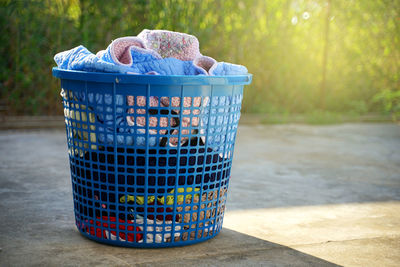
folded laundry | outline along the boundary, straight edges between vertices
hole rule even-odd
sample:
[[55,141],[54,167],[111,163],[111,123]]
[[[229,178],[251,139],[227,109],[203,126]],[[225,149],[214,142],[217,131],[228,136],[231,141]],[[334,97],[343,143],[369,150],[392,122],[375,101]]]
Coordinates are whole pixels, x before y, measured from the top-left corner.
[[223,62],[217,62],[213,58],[201,55],[197,38],[194,36],[182,33],[162,30],[143,30],[137,37],[131,36],[119,38],[115,40],[104,50],[100,51],[95,55],[86,48],[81,46],[56,54],[54,59],[60,69],[99,72],[105,72],[135,74],[185,75],[211,75],[215,76],[224,75],[234,75],[247,74],[247,70],[244,66]]

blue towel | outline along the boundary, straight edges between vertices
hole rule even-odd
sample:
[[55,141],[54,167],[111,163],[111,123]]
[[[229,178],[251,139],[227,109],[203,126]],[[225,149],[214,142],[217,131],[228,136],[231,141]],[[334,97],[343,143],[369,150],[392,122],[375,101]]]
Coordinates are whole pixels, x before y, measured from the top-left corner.
[[85,71],[92,72],[99,72],[122,73],[126,73],[132,71],[132,69],[128,67],[114,64],[103,60],[99,58],[83,46],[81,45],[77,47],[67,51],[61,52],[55,55],[54,59],[56,63],[60,69],[71,70]]
[[[201,75],[199,74],[208,75],[203,69],[198,67],[193,64],[193,61],[183,61],[178,59],[172,58],[159,59],[152,55],[153,54],[143,53],[135,49],[131,49],[131,53],[133,61],[132,65],[130,66],[135,73],[144,74],[151,72],[155,72],[161,75]],[[110,60],[109,52],[107,51],[102,58],[104,60]],[[114,63],[111,60],[110,63]]]
[[134,74],[148,74],[171,75],[213,75],[217,76],[234,75],[247,74],[247,68],[243,66],[239,65],[222,62],[215,63],[210,69],[208,74],[204,69],[197,66],[191,61],[184,61],[174,58],[156,58],[153,54],[144,52],[137,49],[130,49],[133,61],[131,66],[116,64],[111,57],[109,48],[99,57],[90,52],[88,49],[81,45],[75,48],[56,54],[54,59],[60,69],[96,72],[123,73]]
[[248,69],[244,66],[230,63],[222,62],[218,62],[212,66],[209,71],[209,75],[214,76],[218,76],[237,75],[243,75],[248,73]]

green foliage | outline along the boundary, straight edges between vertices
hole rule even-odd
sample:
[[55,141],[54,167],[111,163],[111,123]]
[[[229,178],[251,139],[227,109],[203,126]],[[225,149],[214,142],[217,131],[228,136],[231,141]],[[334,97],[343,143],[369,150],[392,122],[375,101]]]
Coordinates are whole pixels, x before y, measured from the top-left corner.
[[[390,112],[395,118],[399,117],[400,65],[400,2],[387,0],[276,0],[272,1],[258,0],[227,0],[223,1],[199,0],[186,1],[182,0],[157,1],[57,0],[8,1],[0,0],[0,53],[2,59],[0,65],[0,109],[3,102],[7,107],[6,114],[62,114],[59,93],[59,83],[51,74],[51,67],[55,65],[53,57],[56,53],[82,44],[93,52],[103,49],[114,39],[121,36],[136,35],[143,29],[165,29],[190,33],[199,38],[202,53],[223,61],[245,65],[254,76],[252,86],[246,87],[243,105],[243,112],[278,114],[305,114],[310,123],[326,121],[340,121],[340,113],[359,115],[374,112]],[[324,48],[326,44],[327,51],[325,91],[321,93]],[[329,35],[325,43],[326,21],[329,21]],[[330,6],[329,18],[327,11],[328,2]]]
[[379,93],[374,96],[373,101],[375,102],[382,103],[386,112],[391,114],[393,120],[397,120],[400,119],[400,91],[392,91],[388,89],[386,89]]
[[339,123],[343,122],[342,115],[337,113],[328,111],[320,110],[315,110],[311,112],[306,114],[306,116],[305,121],[309,124],[318,124],[316,125],[325,124],[330,124]]

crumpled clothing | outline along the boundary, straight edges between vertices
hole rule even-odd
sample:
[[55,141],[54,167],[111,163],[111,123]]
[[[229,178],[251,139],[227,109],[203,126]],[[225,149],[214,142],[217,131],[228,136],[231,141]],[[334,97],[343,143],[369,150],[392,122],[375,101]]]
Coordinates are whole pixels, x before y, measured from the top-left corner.
[[[211,97],[183,97],[183,111],[179,121],[173,118],[168,121],[168,114],[164,117],[160,118],[149,116],[149,127],[155,127],[159,124],[160,127],[168,127],[177,128],[181,125],[181,134],[184,135],[200,133],[202,135],[201,140],[205,144],[206,127],[210,127],[208,131],[208,145],[216,150],[222,150],[225,143],[225,139],[232,143],[235,136],[233,132],[227,132],[228,125],[237,125],[240,118],[240,112],[235,112],[229,107],[240,105],[242,101],[242,95],[236,95],[232,96],[222,96],[210,98]],[[176,115],[180,114],[181,97],[172,97],[171,100],[167,97],[159,97],[151,96],[149,99],[149,112],[156,111],[158,106],[163,107],[177,107],[171,111]],[[146,107],[146,96],[137,96],[135,101],[135,96],[127,96],[127,102],[128,106]],[[137,116],[136,121],[137,125],[144,127],[146,124],[146,117],[142,116]],[[178,137],[169,137],[169,146],[178,146]],[[128,116],[126,119],[129,126],[135,126],[135,116]],[[136,109],[136,114],[146,114],[146,109]],[[189,137],[181,136],[181,145],[187,142]],[[149,129],[150,136],[157,134],[157,130]],[[174,135],[178,135],[178,129],[173,129],[169,134]],[[168,134],[167,130],[160,130],[159,134]],[[128,113],[134,114],[134,108],[129,108]],[[196,127],[202,126],[200,130],[196,133]],[[191,132],[188,127],[192,128]]]
[[[165,221],[146,219],[147,228],[146,229],[147,233],[146,236],[146,240],[144,240],[144,219],[138,215],[136,220],[127,220],[126,222],[129,226],[125,227],[124,223],[126,221],[119,219],[119,235],[118,240],[122,242],[153,243],[166,243],[171,242],[172,230],[172,221]],[[117,239],[116,222],[116,218],[111,216],[109,218],[106,216],[102,216],[102,223],[99,216],[95,222],[93,219],[85,220],[85,223],[78,223],[79,230],[80,229],[94,237],[116,241]],[[182,231],[182,226],[178,225],[175,225],[174,241],[177,242],[181,239],[184,241],[188,240],[189,231]],[[212,232],[214,227],[212,222],[204,222],[204,229],[198,229],[198,239],[202,236],[204,230],[204,235],[206,235],[210,232]],[[191,227],[194,229],[190,232],[190,239],[193,240],[195,235],[195,228]],[[202,225],[203,228],[203,223],[199,223]]]
[[[219,154],[213,152],[212,148],[207,148],[207,156],[204,156],[205,148],[196,149],[185,146],[180,148],[180,156],[178,157],[178,149],[150,149],[148,152],[148,166],[158,166],[160,171],[166,168],[176,167],[179,163],[179,171],[175,168],[169,169],[170,177],[160,176],[150,172],[146,178],[144,174],[146,164],[145,149],[136,149],[137,156],[130,156],[134,149],[121,150],[117,148],[117,163],[115,157],[113,147],[100,148],[96,151],[86,152],[83,158],[77,157],[71,157],[71,173],[74,177],[78,177],[86,180],[90,180],[96,183],[103,183],[116,184],[116,178],[119,185],[124,185],[137,184],[138,204],[145,203],[144,196],[144,185],[146,180],[150,186],[154,186],[158,183],[165,184],[169,189],[169,193],[165,191],[167,204],[169,200],[168,196],[176,183],[180,186],[185,185],[191,185],[196,188],[203,182],[203,190],[212,189],[219,186],[221,179],[227,179],[230,175],[230,163],[229,161],[222,164],[223,160]],[[120,192],[112,193],[111,191],[108,196],[101,194],[99,190],[88,191],[88,198],[93,198],[98,201],[97,206],[105,205],[104,202],[116,202],[121,201],[121,198],[128,194],[123,187],[119,187]],[[115,175],[113,172],[105,173],[107,169],[106,162],[108,166],[113,166],[116,162],[118,167],[126,165],[126,173],[137,173],[136,177],[130,175],[122,174]],[[147,201],[148,204],[155,202],[156,197],[149,193]],[[157,199],[159,205],[164,205],[163,192],[159,192],[160,199]],[[178,189],[178,198],[179,203],[184,194]],[[198,174],[191,173],[191,168],[196,167]],[[204,176],[201,174],[204,169]],[[197,193],[194,193],[195,199]],[[192,198],[188,197],[184,200]],[[193,189],[197,192],[198,189]]]
[[[117,233],[116,230],[116,217],[112,216],[108,217],[109,216],[102,216],[101,218],[103,222],[100,221],[100,217],[98,216],[94,226],[94,219],[87,220],[86,218],[85,222],[77,227],[85,231],[89,234],[98,238],[102,238],[107,239],[116,240]],[[125,224],[119,224],[119,237],[120,241],[138,242],[143,240],[143,233],[139,233],[142,231],[143,227],[135,225],[133,220],[128,220],[127,222],[129,225],[125,228]],[[119,218],[119,223],[125,223],[125,221]],[[128,230],[128,235],[123,231]],[[114,230],[107,230],[103,228],[108,228]],[[131,232],[136,232],[136,236],[134,233]]]
[[173,57],[164,59],[156,52],[150,49],[145,48],[142,40],[137,37],[123,37],[115,40],[109,45],[105,51],[99,51],[96,55],[106,62],[130,68],[128,72],[130,74],[145,74],[147,73],[165,75],[201,75],[199,74],[207,75],[207,72],[202,68],[193,64],[193,61],[183,61]]
[[192,61],[182,61],[174,58],[158,59],[151,54],[145,54],[131,49],[131,54],[133,58],[146,58],[146,61],[134,62],[130,66],[111,61],[108,56],[106,58],[107,53],[98,53],[103,56],[100,58],[95,55],[82,45],[77,47],[57,54],[54,59],[60,69],[95,72],[103,72],[129,74],[146,74],[169,75],[206,75],[207,73],[201,68],[194,65]]
[[[163,108],[170,106],[176,108],[170,111],[176,116],[168,118],[169,114],[157,117],[149,115],[149,127],[171,127],[171,130],[163,129],[159,130],[159,134],[167,136],[174,135],[168,138],[168,146],[178,146],[178,140],[179,126],[181,126],[181,145],[188,141],[188,137],[183,135],[196,134],[200,121],[200,113],[208,113],[208,110],[203,109],[209,105],[209,97],[202,98],[200,97],[183,97],[183,109],[182,116],[179,116],[180,113],[181,97],[161,97],[151,96],[149,99],[149,109],[146,109],[146,96],[126,96],[127,111],[123,108],[125,100],[123,96],[116,94],[115,99],[116,108],[115,125],[117,127],[116,136],[118,145],[130,145],[146,146],[146,113],[162,111],[159,106]],[[84,124],[85,129],[78,131],[81,135],[85,135],[84,141],[88,141],[88,134],[92,143],[114,144],[114,122],[113,99],[111,94],[87,93],[83,91],[75,92],[69,91],[68,96],[66,91],[62,88],[61,95],[65,103],[64,110],[67,125],[75,127],[75,120],[79,122],[78,115],[82,114],[81,117],[86,116],[86,105],[80,104],[73,104],[72,101],[78,103],[88,103],[88,107],[90,119],[90,134],[88,133],[87,124]],[[150,128],[149,133],[148,143],[150,147],[158,145],[163,137],[155,137],[157,130]],[[133,128],[134,125],[142,127],[138,129]],[[96,149],[96,145],[92,145],[92,149]],[[134,110],[133,106],[136,106],[136,115]],[[98,126],[96,130],[95,124],[95,120]],[[135,114],[126,116],[123,114]],[[203,143],[206,139],[202,137]]]
[[[113,99],[111,94],[89,93],[87,94],[83,91],[75,92],[69,91],[68,95],[64,89],[61,89],[61,95],[65,103],[67,103],[64,107],[64,113],[67,125],[74,127],[82,121],[82,129],[73,130],[70,137],[74,137],[79,140],[95,142],[106,145],[109,144],[114,144],[114,130]],[[143,129],[139,129],[127,128],[126,112],[121,106],[125,103],[125,98],[121,95],[115,95],[115,102],[117,106],[116,110],[115,125],[117,128],[117,132],[116,136],[118,145],[130,145],[146,146],[146,137]],[[152,147],[157,145],[158,141],[156,137],[150,135],[148,139],[148,144]],[[86,118],[89,113],[90,123],[90,128],[87,127],[88,124]],[[82,156],[82,151],[75,150],[75,154]],[[84,143],[82,148],[88,148],[88,144]],[[96,145],[92,144],[91,149],[97,149]],[[75,144],[78,148],[80,143]],[[77,102],[74,104],[70,101]],[[78,103],[86,103],[84,104],[76,104]],[[88,102],[88,107],[85,106]]]
[[[67,135],[70,139],[74,140],[74,149],[71,148],[69,151],[70,154],[78,154],[83,158],[83,149],[88,149],[89,145],[86,143],[79,142],[79,140],[93,143],[90,146],[91,149],[97,149],[96,142],[96,136],[94,132],[96,128],[94,124],[95,122],[95,116],[92,109],[83,104],[78,104],[76,98],[71,93],[69,97],[64,90],[61,90],[61,95],[63,99],[73,100],[71,101],[65,101],[64,114],[65,122],[72,130],[67,131]],[[82,129],[77,129],[77,127],[80,128]],[[90,130],[90,135],[89,132],[89,128]]]
[[[104,50],[98,52],[96,56],[82,46],[57,54],[54,58],[58,66],[62,69],[106,72],[140,74],[186,75],[230,75],[247,74],[247,69],[243,66],[220,62],[216,62],[213,58],[201,55],[197,38],[191,35],[176,32],[143,30],[138,37],[123,37],[115,40]],[[134,110],[130,108],[126,111],[119,107],[125,103],[122,95],[115,95],[115,102],[117,106],[116,117],[113,116],[113,95],[92,94],[87,97],[90,103],[87,109],[96,114],[96,120],[97,130],[92,124],[90,130],[97,133],[90,132],[90,142],[97,142],[103,144],[112,144],[116,141],[117,145],[136,145],[143,146],[147,144],[151,147],[158,145],[160,140],[154,136],[158,131],[150,129],[148,139],[146,135],[146,116],[136,116],[138,115],[146,115],[151,110],[146,110],[146,96],[137,97],[137,106],[143,106],[143,109],[137,109],[135,116],[123,115],[124,113],[133,114]],[[180,97],[174,97],[170,106],[177,108],[171,111],[178,116],[169,120],[167,116],[159,118],[159,126],[175,128],[168,132],[168,129],[160,130],[159,134],[170,136],[168,146],[178,146],[178,129],[181,129],[181,145],[188,140],[187,134],[197,134],[198,126],[206,126],[206,120],[200,121],[200,113],[208,110],[193,109],[192,112],[189,107],[207,107],[209,103],[206,97],[202,104],[201,97],[184,97],[183,102],[184,112],[180,115]],[[150,107],[170,107],[169,98],[165,97],[165,100],[150,96]],[[157,127],[158,118],[151,116],[148,123],[150,127]],[[85,104],[85,97],[83,92],[72,98]],[[125,96],[128,106],[134,105],[134,96]],[[87,141],[89,138],[75,135],[77,139]],[[208,141],[224,138],[221,133],[221,137],[210,137]],[[142,130],[126,126],[141,126]],[[66,113],[71,112],[67,106]],[[206,134],[203,130],[200,134]],[[213,121],[209,124],[213,126]],[[117,130],[115,136],[115,126]],[[88,134],[84,130],[83,134]],[[116,135],[117,140],[113,140]]]
[[163,58],[176,58],[176,59],[192,61],[194,65],[204,70],[206,75],[234,75],[247,74],[247,69],[246,67],[229,63],[219,62],[212,58],[201,54],[199,48],[199,44],[198,40],[195,36],[183,33],[164,30],[151,30],[145,29],[137,36],[143,40],[144,47],[155,52]]
[[[97,217],[95,221],[93,219],[87,220],[77,227],[89,234],[98,238],[113,240],[117,240],[116,221],[116,217],[112,216],[102,216],[100,221],[100,217]],[[143,218],[138,216],[137,220],[127,220],[126,222],[129,226],[125,227],[125,221],[119,218],[119,235],[118,240],[124,242],[126,241],[131,242],[143,243],[144,229],[144,222]],[[150,243],[157,242],[155,243],[169,242],[172,230],[172,221],[164,221],[147,219],[147,225],[146,229],[148,233],[146,235],[146,243]],[[175,227],[175,231],[181,231],[181,226],[177,225]],[[174,236],[179,238],[181,234],[180,232],[175,232]],[[154,231],[159,232],[164,232],[164,239],[162,239],[163,235],[161,233],[153,234]],[[169,226],[161,226],[164,224]]]
[[[203,181],[204,187],[209,186],[210,189],[218,186],[220,180],[230,176],[229,160],[222,165],[223,159],[218,153],[212,153],[213,149],[207,147],[207,155],[204,156],[205,150],[204,146],[198,149],[188,147],[187,144],[180,148],[180,156],[178,157],[178,149],[174,148],[170,149],[149,149],[148,154],[148,166],[157,166],[159,169],[176,167],[179,163],[179,170],[174,169],[170,169],[170,174],[174,175],[179,172],[175,177],[168,178],[155,175],[156,174],[148,174],[147,179],[149,185],[154,186],[157,181],[170,187],[176,185],[176,179],[178,179],[178,185],[200,185]],[[86,152],[83,159],[76,158],[72,159],[75,166],[87,166],[93,168],[91,172],[82,173],[79,167],[73,168],[70,171],[75,175],[88,179],[105,183],[114,184],[116,178],[114,174],[110,172],[107,175],[103,172],[107,167],[96,163],[103,163],[107,162],[108,165],[113,165],[117,161],[117,165],[126,165],[126,172],[133,173],[133,167],[138,175],[135,180],[135,184],[140,185],[144,185],[145,179],[145,165],[146,167],[145,149],[136,149],[137,156],[126,156],[117,152],[117,160],[115,158],[114,153],[108,153],[114,151],[112,147],[102,148],[106,151],[99,151]],[[133,178],[129,178],[122,174],[117,174],[118,184],[133,184]],[[187,173],[189,167],[196,167],[198,174],[190,173],[187,176],[180,173]],[[139,188],[137,192],[143,196],[144,190]],[[111,193],[109,201],[115,201],[115,197]],[[118,199],[123,196],[122,194],[116,198]],[[91,167],[88,161],[93,163]],[[218,165],[215,169],[211,167]],[[200,173],[204,171],[204,176]],[[128,149],[127,154],[131,153]]]
[[217,62],[216,64],[212,65],[208,71],[209,75],[216,76],[239,75],[247,74],[248,70],[245,66],[239,65],[223,62]]
[[[146,235],[146,243],[156,243],[169,242],[170,240],[172,229],[172,221],[165,221],[155,220],[147,219],[147,225],[146,229],[148,233]],[[137,238],[136,237],[136,242],[140,243],[144,243],[143,234],[144,226],[144,222],[143,218],[136,218],[136,232],[140,232],[140,234],[136,234]],[[126,239],[125,233],[121,232],[119,234],[119,241],[125,242],[126,241],[130,242],[134,242],[134,233],[128,233],[128,239]],[[103,238],[113,240],[117,240],[116,231],[112,231],[104,230]],[[181,231],[181,226],[177,225],[175,227],[175,231]],[[175,232],[175,238],[179,238],[181,234],[180,232]],[[128,223],[134,223],[134,220],[129,220]],[[164,232],[164,240],[162,235],[160,232]],[[163,223],[169,226],[162,226]],[[153,231],[159,232],[154,234]],[[120,225],[120,227],[124,225]]]
[[105,61],[93,54],[86,48],[81,45],[77,47],[60,53],[55,55],[54,59],[56,63],[60,69],[73,70],[85,71],[92,72],[99,72],[122,73],[126,73],[132,71],[129,67],[121,65],[117,65],[110,62]]
[[158,53],[162,58],[166,58],[171,57],[176,58],[182,60],[193,60],[200,55],[198,39],[195,36],[183,33],[167,31],[168,30],[149,30],[145,29],[137,36],[144,41],[144,44],[147,49],[151,49]]
[[[233,143],[236,134],[232,130],[237,127],[240,116],[240,112],[236,112],[232,106],[237,106],[241,104],[242,100],[242,95],[236,95],[232,96],[215,96],[206,103],[202,110],[201,124],[202,128],[208,129],[208,133],[207,142],[209,147],[213,147],[215,151],[223,151],[226,142],[234,144]],[[199,134],[205,134],[205,130],[201,130]],[[229,157],[229,155],[223,155],[224,158]]]
[[[158,220],[146,219],[147,226],[146,228],[147,232],[146,237],[146,243],[151,243],[156,242],[154,243],[170,242],[171,235],[172,231],[172,221],[168,220],[164,221],[162,220]],[[139,225],[144,225],[144,218],[137,215],[136,222]],[[179,231],[182,229],[180,225],[175,225],[175,231]],[[179,238],[181,234],[180,232],[175,232],[174,235],[175,238]],[[143,231],[144,227],[143,226],[139,226],[142,231]],[[159,232],[164,232],[164,238],[163,240],[163,235]],[[164,224],[169,225],[163,227],[162,224]],[[160,233],[151,233],[155,231]],[[142,241],[144,240],[140,241],[138,242],[144,242]]]
[[[161,127],[172,127],[177,128],[179,125],[184,128],[180,130],[182,135],[195,134],[194,130],[184,129],[191,126],[194,127],[199,127],[199,119],[200,109],[195,109],[192,111],[187,108],[194,107],[199,107],[202,105],[207,106],[209,98],[205,98],[202,104],[201,97],[183,97],[183,104],[184,108],[179,120],[176,118],[171,118],[168,122],[168,114],[164,117],[156,118],[158,117],[149,117],[149,127],[156,127],[159,125]],[[181,97],[172,97],[171,100],[167,97],[160,97],[150,96],[149,103],[150,108],[157,108],[160,104],[160,107],[177,107],[172,112],[176,115],[180,114]],[[136,106],[141,107],[146,107],[146,97],[142,96],[136,96]],[[136,124],[143,127],[146,126],[146,119],[143,115],[136,118]],[[178,146],[178,137],[169,137],[169,146]],[[135,96],[127,96],[127,102],[128,106],[135,106]],[[130,127],[135,125],[135,116],[127,116],[127,122]],[[135,114],[146,114],[146,109],[137,109]],[[181,136],[181,145],[185,143],[189,137]],[[173,129],[170,133],[172,135],[178,135],[179,131],[177,129]],[[150,129],[149,133],[153,135],[157,134],[157,130]],[[168,130],[160,130],[160,134],[166,135]],[[127,113],[133,114],[135,113],[134,109],[130,108]]]
[[[125,199],[127,198],[127,202],[128,204],[132,204],[136,202],[136,204],[141,205],[145,204],[144,203],[144,196],[137,196],[131,195],[127,194],[129,195],[124,195],[119,198],[119,202],[121,203],[125,203]],[[172,191],[169,191],[167,196],[166,197],[162,196],[161,197],[157,197],[157,204],[160,205],[164,205],[164,203],[167,205],[174,205],[174,189],[170,190]],[[177,204],[180,205],[184,203],[183,199],[188,200],[192,198],[192,194],[186,194],[185,196],[182,194],[178,194],[177,197]],[[193,188],[189,187],[187,188],[178,188],[177,191],[179,193],[185,193],[185,192],[189,193],[193,191],[193,190],[196,192],[200,191],[200,188]],[[153,196],[148,196],[148,199],[147,204],[154,204],[155,202],[155,196],[151,195]]]
[[[189,225],[189,223],[199,221],[197,238],[201,238],[204,233],[205,236],[208,232],[213,230],[214,221],[207,221],[224,213],[225,207],[225,201],[227,189],[225,187],[220,189],[202,193],[200,211],[197,205],[186,205],[183,213],[183,206],[177,206],[177,213],[175,229],[175,241],[183,240],[181,241],[191,240],[195,239],[196,224]],[[147,227],[146,243],[159,243],[171,241],[172,229],[172,220],[167,216],[163,217],[163,210],[156,210],[162,214],[148,216],[146,220]],[[116,216],[111,216],[103,215],[101,218],[103,222],[100,221],[100,216],[96,216],[97,221],[85,219],[85,223],[78,224],[79,228],[96,237],[113,240],[117,240]],[[121,232],[119,234],[119,241],[138,242],[143,242],[144,219],[142,215],[137,214],[131,219],[126,220],[127,228],[125,225],[125,220],[120,218],[119,221],[120,224],[118,228]],[[185,204],[199,203],[199,194],[195,194],[193,198],[185,197]],[[221,226],[222,221],[217,220],[216,228]],[[178,197],[179,205],[183,205],[183,195],[180,201]],[[181,187],[179,191],[183,193],[185,190]],[[218,208],[216,200],[219,194]],[[192,192],[192,190],[187,190],[187,192]],[[94,199],[98,200],[97,195]],[[181,226],[182,222],[186,225]],[[154,213],[154,209],[150,212]],[[189,230],[191,229],[189,237]],[[164,231],[164,237],[162,234]],[[106,209],[105,205],[103,208]]]
[[153,31],[149,30],[144,30],[136,37],[129,36],[119,38],[115,40],[105,50],[99,51],[96,56],[82,46],[79,46],[70,50],[58,53],[54,59],[60,69],[74,70],[135,74],[185,75],[230,75],[247,74],[247,70],[244,66],[228,63],[215,61],[213,58],[201,55],[197,38],[191,35],[176,32],[157,30]]
[[[231,105],[239,105],[242,100],[242,95],[212,97],[183,97],[183,104],[182,115],[180,115],[181,97],[162,97],[150,96],[149,101],[149,109],[146,108],[146,96],[124,96],[117,94],[115,98],[116,110],[114,123],[113,98],[111,94],[107,94],[78,91],[66,91],[62,88],[61,95],[64,101],[64,112],[66,123],[74,129],[70,132],[70,138],[74,137],[75,147],[75,154],[83,155],[81,150],[89,147],[88,143],[77,142],[78,140],[91,141],[91,149],[97,149],[96,144],[113,145],[115,135],[117,145],[138,146],[146,146],[146,113],[149,113],[149,127],[166,127],[158,130],[149,129],[148,142],[149,147],[160,146],[177,146],[179,129],[181,129],[181,140],[180,145],[184,146],[189,140],[188,134],[201,135],[200,142],[205,143],[206,130],[208,126],[208,146],[218,150],[222,151],[226,139],[232,143],[235,135],[232,131],[227,131],[228,124],[235,128],[241,114],[232,110]],[[75,129],[78,124],[82,124],[81,129]],[[84,147],[78,152],[79,145]],[[113,127],[117,127],[116,134]],[[171,106],[175,109],[166,109]],[[157,118],[151,114],[157,114]],[[131,127],[136,125],[140,128]],[[89,118],[90,125],[86,119]]]

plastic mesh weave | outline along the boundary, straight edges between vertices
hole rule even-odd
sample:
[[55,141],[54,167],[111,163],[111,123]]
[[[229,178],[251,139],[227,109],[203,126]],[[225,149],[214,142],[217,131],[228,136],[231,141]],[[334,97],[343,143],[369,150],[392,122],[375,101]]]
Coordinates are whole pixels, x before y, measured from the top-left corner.
[[184,245],[199,242],[213,237],[221,230],[230,175],[236,132],[239,119],[243,89],[243,85],[171,85],[107,83],[61,79],[61,94],[63,102],[72,181],[76,225],[82,234],[97,241],[123,246],[142,247],[159,247]]

